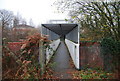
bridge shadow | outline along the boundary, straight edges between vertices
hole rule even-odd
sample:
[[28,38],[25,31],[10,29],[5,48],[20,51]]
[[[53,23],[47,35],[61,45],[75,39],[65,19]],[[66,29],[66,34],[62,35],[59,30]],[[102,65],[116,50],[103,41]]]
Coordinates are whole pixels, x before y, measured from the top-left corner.
[[54,63],[54,67],[53,65],[51,68],[53,72],[53,76],[55,76],[61,79],[72,79],[71,73],[70,75],[69,72],[75,71],[75,67],[72,66],[72,60],[70,56],[69,52],[66,46],[64,41],[61,41],[61,43],[58,48],[55,54],[54,55],[54,56],[51,61],[51,63]]

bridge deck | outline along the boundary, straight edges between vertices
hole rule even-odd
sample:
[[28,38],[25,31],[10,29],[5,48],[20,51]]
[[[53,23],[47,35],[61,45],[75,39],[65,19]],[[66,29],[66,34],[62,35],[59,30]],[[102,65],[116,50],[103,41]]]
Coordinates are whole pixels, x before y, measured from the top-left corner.
[[64,42],[62,41],[54,56],[52,60],[52,64],[54,61],[54,67],[53,65],[52,69],[54,72],[54,74],[52,75],[59,77],[61,79],[72,79],[71,75],[67,72],[70,72],[75,70],[75,68],[71,66],[72,59],[71,58],[66,46]]

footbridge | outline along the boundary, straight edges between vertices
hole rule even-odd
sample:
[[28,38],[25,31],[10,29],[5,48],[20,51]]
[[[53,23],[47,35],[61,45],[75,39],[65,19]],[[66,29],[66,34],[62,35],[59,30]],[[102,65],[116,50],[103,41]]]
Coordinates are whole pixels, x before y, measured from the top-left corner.
[[[40,59],[41,57],[44,58],[40,60],[42,61],[47,65],[51,60],[52,58],[52,61],[56,62],[56,67],[54,67],[54,69],[56,72],[59,71],[65,71],[67,68],[67,70],[70,69],[68,70],[72,69],[70,67],[70,61],[71,59],[75,67],[73,68],[76,69],[80,69],[79,51],[79,26],[76,24],[72,24],[65,23],[61,24],[42,24],[41,34],[42,33],[44,35],[48,35],[48,39],[51,40],[50,45],[49,43],[51,49],[46,48],[46,51],[44,51],[44,54],[40,55]],[[55,56],[54,57],[54,58],[51,57]]]
[[[102,56],[101,57],[101,53],[100,48],[101,50],[100,43],[98,42],[85,42],[87,41],[81,42],[80,39],[80,29],[78,24],[62,23],[55,23],[50,24],[42,24],[41,33],[44,35],[48,35],[48,39],[52,41],[50,43],[49,45],[51,49],[47,48],[46,49],[44,52],[39,55],[40,57],[40,62],[42,65],[43,70],[45,66],[45,65],[50,64],[48,63],[55,62],[56,64],[56,66],[52,68],[56,73],[60,73],[58,75],[62,74],[62,75],[66,76],[63,78],[69,78],[68,74],[66,74],[67,71],[71,71],[75,69],[75,70],[79,70],[83,68],[85,68],[86,65],[89,65],[90,68],[98,67],[103,68],[103,64],[106,64],[103,62],[105,62]],[[75,67],[71,67],[70,64],[71,60],[74,66]],[[57,76],[57,74],[53,74],[56,76]]]

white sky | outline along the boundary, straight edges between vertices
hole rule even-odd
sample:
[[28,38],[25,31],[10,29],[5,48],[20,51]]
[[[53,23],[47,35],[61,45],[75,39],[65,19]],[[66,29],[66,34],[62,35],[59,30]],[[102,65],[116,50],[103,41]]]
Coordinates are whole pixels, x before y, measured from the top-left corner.
[[46,23],[46,21],[56,19],[65,19],[67,16],[67,14],[64,14],[55,12],[56,10],[55,6],[51,6],[55,0],[0,0],[0,9],[6,9],[14,12],[15,16],[16,15],[18,11],[23,18],[25,18],[29,23],[29,19],[32,19],[35,24],[37,25],[42,23]]

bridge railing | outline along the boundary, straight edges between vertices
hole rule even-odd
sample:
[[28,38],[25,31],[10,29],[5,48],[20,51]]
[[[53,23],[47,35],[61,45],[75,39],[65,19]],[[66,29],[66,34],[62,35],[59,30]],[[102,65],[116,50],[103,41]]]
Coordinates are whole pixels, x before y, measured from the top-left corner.
[[48,39],[50,40],[49,47],[46,48],[44,52],[45,58],[45,64],[47,65],[49,62],[54,53],[58,47],[60,43],[60,36],[48,29],[44,27],[42,27],[41,32],[43,35],[48,35]]
[[79,46],[79,26],[78,26],[75,28],[66,35],[66,37],[65,42],[69,51],[71,57],[76,68],[76,69],[80,69],[79,61],[80,63],[79,58],[79,53],[80,55],[79,51],[80,53]]
[[[73,61],[76,68],[79,69],[80,69],[79,62],[79,26],[76,24],[68,24],[64,23],[66,24],[60,24],[64,26],[68,26],[69,29],[70,29],[70,33],[69,31],[65,36],[65,42],[68,49],[71,57]],[[48,35],[48,39],[52,41],[49,45],[50,45],[50,48],[54,49],[52,50],[48,48],[47,48],[45,53],[46,57],[46,61],[47,59],[46,64],[47,64],[51,58],[54,53],[53,53],[57,48],[60,43],[61,34],[60,36],[57,34],[53,32],[49,29],[49,27],[46,28],[45,26],[44,28],[45,25],[43,25],[41,33],[42,31],[42,34],[47,35]],[[63,31],[61,31],[60,32],[66,33],[64,31],[68,29],[63,27],[62,30],[65,30]],[[49,25],[50,27],[50,29],[52,25],[54,26],[54,24],[53,24],[48,24],[47,26]],[[52,27],[56,29],[53,30],[57,29],[57,27]],[[69,27],[73,26],[72,29]],[[59,25],[58,22],[57,25]],[[60,29],[56,30],[58,31]]]

